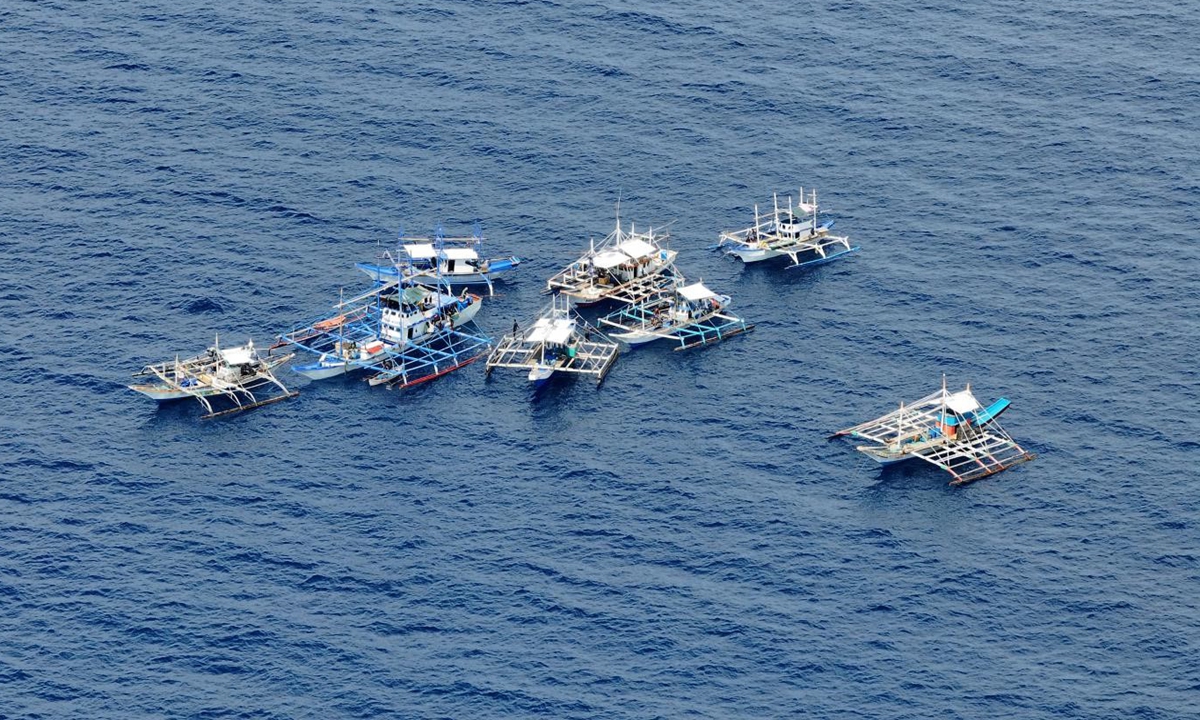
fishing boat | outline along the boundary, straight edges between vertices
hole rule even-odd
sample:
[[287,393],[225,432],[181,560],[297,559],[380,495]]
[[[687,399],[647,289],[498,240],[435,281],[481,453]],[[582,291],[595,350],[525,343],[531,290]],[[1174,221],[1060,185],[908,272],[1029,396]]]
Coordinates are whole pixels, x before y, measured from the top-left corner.
[[638,303],[625,306],[599,320],[600,324],[613,328],[609,332],[610,337],[634,346],[662,339],[669,340],[677,344],[676,351],[709,344],[751,330],[755,327],[726,311],[731,301],[729,296],[716,294],[701,282],[689,284],[678,283]]
[[379,283],[410,279],[427,286],[487,285],[490,294],[494,291],[493,282],[519,266],[523,260],[515,256],[484,259],[481,255],[484,238],[481,228],[477,223],[473,235],[466,237],[445,237],[440,226],[433,237],[405,237],[402,232],[396,251],[385,251],[376,263],[356,263],[356,267]]
[[807,267],[833,261],[858,251],[859,247],[851,245],[848,237],[833,235],[830,231],[834,223],[820,223],[815,189],[811,191],[807,202],[801,187],[799,202],[794,204],[792,196],[788,196],[786,207],[781,207],[777,193],[773,198],[773,212],[762,217],[756,204],[754,225],[741,230],[721,232],[716,247],[746,263],[752,263],[782,257],[788,257],[792,263],[788,268]]
[[948,392],[944,377],[941,390],[878,418],[837,432],[832,437],[848,436],[869,442],[855,448],[879,464],[888,465],[913,459],[923,460],[951,473],[951,485],[960,485],[994,474],[1035,457],[1020,447],[998,423],[998,418],[1010,405],[1009,399],[1001,398],[985,407],[975,397],[969,384],[962,391]]
[[621,229],[619,213],[615,229],[598,244],[593,242],[586,253],[548,280],[547,291],[560,293],[571,298],[579,305],[591,305],[607,300],[635,303],[682,279],[673,266],[678,252],[663,246],[668,237],[666,233],[652,230],[638,234],[632,222],[628,233]]
[[[294,354],[260,356],[251,339],[243,346],[220,348],[218,337],[205,353],[189,358],[148,365],[133,376],[145,381],[129,385],[131,389],[159,402],[195,398],[207,411],[203,418],[212,418],[254,408],[296,396],[297,392],[290,391],[274,376],[274,370],[291,359]],[[224,400],[232,403],[233,407],[217,410],[213,404],[213,400]]]
[[289,345],[316,356],[312,362],[294,366],[293,370],[313,380],[325,379],[360,370],[370,372],[369,382],[373,385],[387,383],[394,386],[407,387],[439,376],[477,360],[490,344],[490,339],[473,330],[470,324],[481,306],[482,298],[465,290],[457,295],[445,287],[434,289],[406,280],[402,282],[386,282],[361,295],[338,303],[333,314],[305,324],[279,336],[277,346]]
[[619,354],[619,344],[607,340],[602,333],[589,325],[572,310],[568,298],[556,296],[536,320],[523,329],[515,322],[512,332],[504,336],[492,351],[486,362],[486,374],[497,368],[528,370],[528,380],[537,386],[545,383],[558,373],[590,375],[600,384]]

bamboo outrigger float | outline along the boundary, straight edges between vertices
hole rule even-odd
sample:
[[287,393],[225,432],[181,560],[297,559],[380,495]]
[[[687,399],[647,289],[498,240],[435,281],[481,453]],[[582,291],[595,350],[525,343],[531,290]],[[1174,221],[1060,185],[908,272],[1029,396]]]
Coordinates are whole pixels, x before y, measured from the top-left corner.
[[379,257],[380,263],[355,263],[357,267],[378,283],[395,282],[406,278],[427,286],[486,285],[490,294],[494,294],[493,281],[519,266],[523,259],[514,256],[485,259],[481,257],[484,238],[481,227],[476,223],[472,236],[445,238],[439,225],[433,238],[400,235],[400,242],[395,252],[386,251]]
[[746,263],[753,263],[779,257],[789,257],[793,263],[788,268],[806,267],[830,262],[858,251],[859,247],[851,245],[847,237],[831,235],[832,222],[820,225],[817,214],[816,190],[811,190],[808,203],[804,201],[804,193],[801,187],[800,202],[794,205],[792,197],[788,196],[786,208],[780,207],[778,195],[773,196],[773,213],[762,218],[756,204],[754,226],[740,230],[722,232],[716,247]]
[[516,322],[512,331],[499,341],[487,359],[485,372],[489,375],[494,368],[508,368],[528,370],[528,379],[536,385],[545,384],[556,372],[589,375],[595,378],[598,385],[603,380],[619,354],[619,344],[606,340],[602,333],[588,325],[570,308],[569,301],[564,297],[556,296],[540,316],[523,331]]
[[952,475],[951,485],[961,485],[996,473],[1023,462],[1034,459],[1034,455],[1020,447],[1000,426],[996,418],[1011,405],[1004,397],[984,408],[975,397],[969,385],[963,391],[948,393],[944,377],[942,388],[937,392],[876,419],[837,432],[832,437],[850,436],[870,442],[855,448],[883,466],[911,459],[922,459],[948,472]]
[[548,280],[547,291],[560,293],[573,299],[580,305],[589,305],[609,300],[631,303],[638,302],[683,279],[673,266],[678,252],[662,247],[669,235],[652,230],[639,234],[631,223],[629,233],[622,230],[618,214],[616,228],[598,244],[593,243],[585,254]]
[[369,384],[404,388],[430,380],[472,363],[485,353],[491,339],[471,329],[470,324],[481,305],[482,297],[464,291],[457,296],[444,288],[434,290],[407,280],[403,283],[387,282],[361,295],[337,304],[333,315],[304,325],[279,336],[276,346],[289,345],[315,355],[317,360],[292,369],[316,381],[355,371],[367,371]]
[[[288,390],[274,375],[273,370],[290,360],[294,354],[260,356],[251,339],[246,345],[221,349],[217,338],[206,352],[191,358],[174,360],[145,367],[133,376],[147,381],[128,386],[134,390],[159,402],[195,398],[207,411],[203,418],[208,419],[247,410],[297,396],[298,392]],[[229,400],[234,406],[221,410],[215,409],[213,403],[215,399]],[[265,390],[276,394],[259,397],[254,392]]]
[[701,282],[690,284],[677,283],[638,303],[625,306],[600,319],[600,323],[611,328],[610,337],[632,345],[638,345],[662,339],[670,340],[677,343],[676,351],[710,344],[752,330],[754,326],[726,311],[731,301],[729,296],[715,294]]

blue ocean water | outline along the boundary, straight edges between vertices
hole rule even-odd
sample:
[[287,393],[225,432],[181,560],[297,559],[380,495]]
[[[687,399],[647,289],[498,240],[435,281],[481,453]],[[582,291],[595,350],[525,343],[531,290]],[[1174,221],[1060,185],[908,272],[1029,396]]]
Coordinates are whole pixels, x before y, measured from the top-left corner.
[[[1200,202],[1200,9],[1182,2],[813,3],[621,2],[221,3],[13,1],[0,8],[0,354],[0,717],[1200,718],[1197,329]],[[624,220],[669,226],[683,271],[730,295],[757,331],[696,353],[647,347],[622,357],[602,386],[569,381],[534,396],[519,373],[485,377],[478,364],[411,391],[391,392],[352,380],[298,385],[300,398],[226,420],[200,422],[195,404],[157,408],[123,386],[141,365],[202,350],[213,337],[264,342],[363,282],[354,267],[397,233],[483,221],[492,249],[531,258],[479,315],[481,326],[496,335],[541,305],[543,280],[611,228],[618,198]],[[985,398],[1013,398],[1004,426],[1039,459],[961,489],[932,466],[881,473],[829,433],[931,392],[944,374]],[[720,230],[749,225],[753,206],[801,185],[818,187],[827,214],[864,252],[807,273],[738,264],[705,251]]]

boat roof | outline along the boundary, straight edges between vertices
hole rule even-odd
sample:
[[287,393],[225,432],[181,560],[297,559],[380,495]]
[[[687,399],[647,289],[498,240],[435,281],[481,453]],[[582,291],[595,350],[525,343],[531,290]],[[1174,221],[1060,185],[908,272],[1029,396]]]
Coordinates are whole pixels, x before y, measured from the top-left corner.
[[478,254],[473,248],[446,248],[442,250],[442,254],[446,259],[455,260],[472,260],[480,258]]
[[678,288],[677,292],[683,297],[690,301],[696,301],[716,297],[716,294],[705,286],[701,281],[693,284]]
[[639,238],[630,238],[619,244],[615,250],[624,253],[630,257],[636,259],[652,255],[656,252],[655,246]]
[[228,348],[220,351],[222,359],[225,363],[234,366],[248,365],[254,362],[253,352],[252,348],[243,346],[243,347]]
[[980,408],[980,404],[969,390],[963,390],[947,396],[945,402],[948,407],[955,412],[961,414],[968,413]]
[[591,260],[594,266],[601,269],[608,269],[629,261],[630,257],[623,253],[615,250],[608,250],[598,254]]
[[574,321],[568,318],[539,318],[535,323],[527,339],[531,342],[549,342],[555,344],[564,344],[569,340],[575,325]]
[[431,243],[424,243],[422,244],[407,244],[403,246],[405,251],[412,259],[430,259],[436,257],[436,251]]

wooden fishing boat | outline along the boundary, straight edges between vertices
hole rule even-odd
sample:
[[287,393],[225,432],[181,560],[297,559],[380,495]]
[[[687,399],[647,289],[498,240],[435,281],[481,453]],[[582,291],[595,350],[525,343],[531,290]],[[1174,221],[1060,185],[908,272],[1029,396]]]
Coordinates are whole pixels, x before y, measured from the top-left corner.
[[928,396],[875,419],[837,432],[832,437],[848,436],[869,442],[855,448],[883,466],[912,459],[927,461],[952,475],[951,485],[961,485],[1001,471],[1035,457],[1020,447],[998,423],[998,418],[1010,405],[1010,401],[1003,397],[985,407],[974,396],[969,385],[962,391],[950,393],[943,378],[942,389]]
[[780,207],[778,195],[773,196],[773,213],[761,217],[756,204],[754,225],[741,230],[721,232],[716,247],[746,263],[752,263],[786,256],[793,262],[788,268],[806,267],[833,261],[858,251],[859,247],[851,245],[848,238],[831,234],[832,223],[819,224],[816,191],[812,190],[806,203],[802,187],[799,202],[794,205],[791,195],[787,199],[787,207]]
[[622,230],[618,214],[616,228],[598,244],[592,243],[587,252],[548,280],[547,291],[560,293],[571,298],[579,305],[591,305],[607,300],[635,303],[682,279],[673,266],[678,252],[664,247],[668,234],[652,230],[638,234],[632,223],[628,232]]
[[481,256],[484,239],[481,229],[477,224],[473,235],[465,237],[445,237],[440,226],[433,237],[406,237],[402,234],[396,251],[384,251],[376,263],[356,263],[356,267],[379,283],[409,279],[427,286],[487,285],[490,294],[494,291],[493,282],[515,269],[522,263],[522,259],[515,256],[486,259]]
[[[251,339],[243,346],[220,348],[219,337],[205,353],[192,357],[146,366],[133,377],[146,381],[129,385],[131,389],[159,402],[195,398],[207,411],[203,418],[212,418],[258,407],[296,396],[297,392],[290,391],[274,376],[274,370],[291,359],[294,354],[287,354],[260,356]],[[218,400],[230,402],[233,406],[218,410],[213,403]]]
[[542,385],[558,373],[587,375],[595,378],[598,385],[602,381],[619,354],[619,344],[610,341],[598,330],[590,326],[572,310],[566,298],[556,296],[539,317],[523,329],[515,322],[512,332],[504,336],[492,351],[486,362],[486,374],[497,368],[528,370],[528,380],[536,385]]
[[387,282],[335,306],[335,314],[300,326],[279,336],[277,346],[289,345],[316,356],[312,362],[294,366],[293,370],[313,380],[325,379],[356,371],[370,371],[369,382],[373,385],[386,383],[402,387],[415,385],[471,363],[485,352],[491,340],[473,330],[471,324],[482,303],[482,297],[463,291],[457,295],[445,287],[433,290],[406,278],[403,283]]
[[677,343],[676,351],[713,343],[751,330],[755,327],[726,311],[731,301],[729,296],[716,294],[699,281],[691,284],[678,283],[636,304],[627,305],[600,319],[600,323],[608,327],[610,337],[634,346],[659,340],[670,340]]

